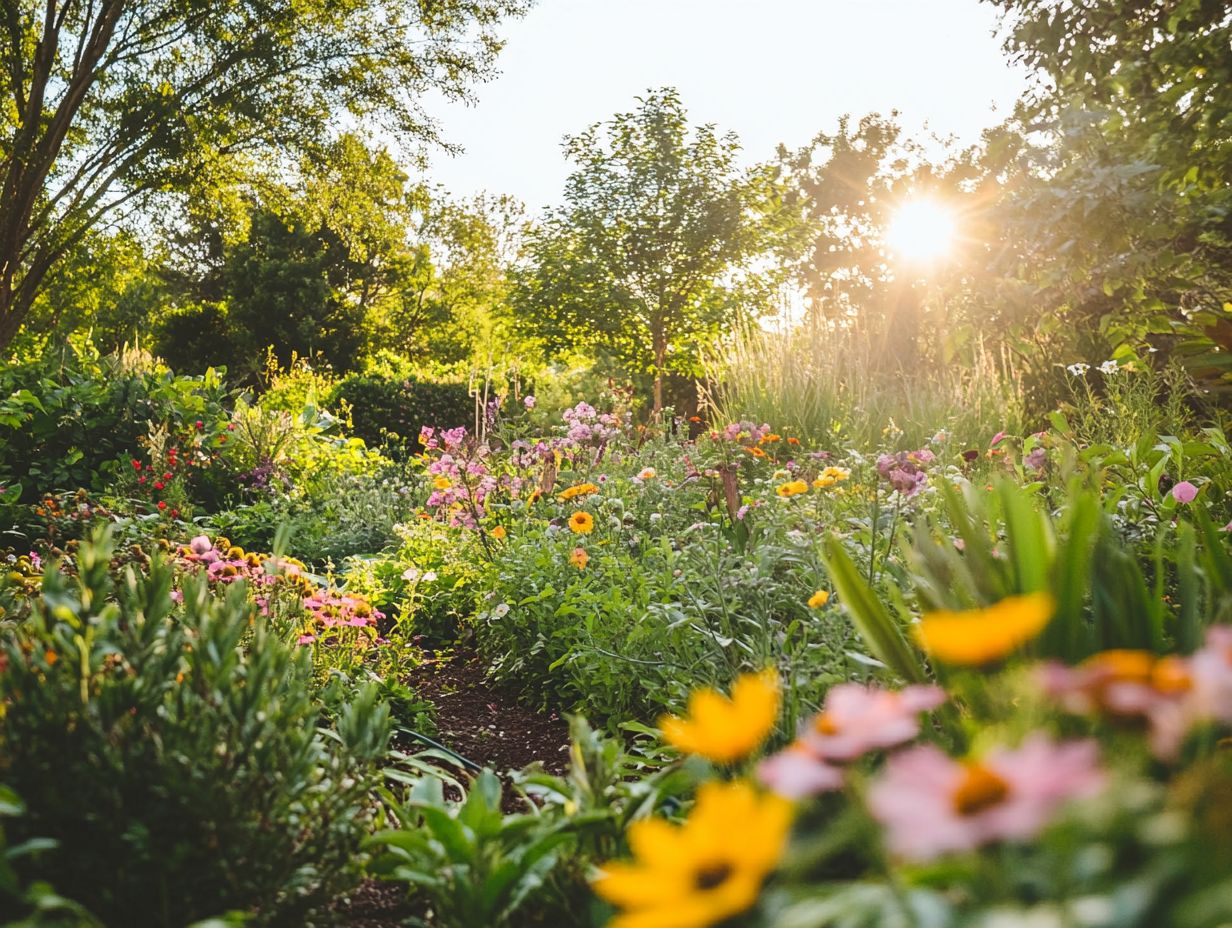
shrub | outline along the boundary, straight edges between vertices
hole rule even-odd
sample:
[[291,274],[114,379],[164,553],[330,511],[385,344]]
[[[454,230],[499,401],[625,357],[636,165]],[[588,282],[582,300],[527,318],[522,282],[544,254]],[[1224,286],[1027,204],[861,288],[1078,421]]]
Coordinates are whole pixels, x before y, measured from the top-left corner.
[[354,434],[369,444],[403,449],[413,454],[418,448],[417,440],[423,426],[452,428],[470,423],[474,420],[474,402],[465,383],[456,382],[436,382],[407,379],[392,379],[370,376],[351,376],[340,382],[331,394],[330,405],[336,405],[344,401],[350,407]]
[[228,910],[254,911],[260,924],[299,925],[348,881],[353,854],[367,826],[375,760],[385,752],[389,716],[369,687],[336,713],[336,737],[325,737],[318,729],[322,709],[312,696],[310,655],[283,643],[257,624],[242,581],[221,597],[211,596],[203,580],[184,584],[182,607],[172,604],[172,568],[155,560],[144,577],[129,569],[118,592],[110,576],[111,539],[105,530],[79,548],[73,575],[50,569],[32,614],[3,643],[7,669],[0,677],[0,697],[8,707],[0,729],[0,775],[22,795],[30,808],[17,837],[42,836],[59,842],[47,859],[56,887],[113,925],[178,926]]

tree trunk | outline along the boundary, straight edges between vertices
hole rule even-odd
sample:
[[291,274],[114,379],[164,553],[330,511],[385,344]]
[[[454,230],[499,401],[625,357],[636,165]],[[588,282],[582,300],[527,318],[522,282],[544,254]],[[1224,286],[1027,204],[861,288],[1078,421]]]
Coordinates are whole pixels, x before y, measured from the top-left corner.
[[666,338],[662,319],[654,319],[651,324],[652,348],[654,359],[654,368],[653,401],[652,420],[658,420],[663,408],[663,378],[666,355]]

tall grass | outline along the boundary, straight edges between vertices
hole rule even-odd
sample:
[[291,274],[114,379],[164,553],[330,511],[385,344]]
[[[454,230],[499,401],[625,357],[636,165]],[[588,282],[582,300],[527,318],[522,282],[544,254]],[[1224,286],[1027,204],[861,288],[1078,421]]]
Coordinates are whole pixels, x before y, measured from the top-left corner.
[[726,421],[753,419],[821,444],[871,449],[884,443],[889,434],[905,445],[919,445],[943,428],[956,442],[982,447],[998,430],[1019,430],[1024,419],[1021,386],[1008,357],[991,351],[978,340],[963,349],[962,356],[947,363],[921,363],[908,368],[893,358],[881,336],[857,325],[842,326],[821,319],[774,331],[751,326],[738,330],[706,358],[705,400],[712,419]]

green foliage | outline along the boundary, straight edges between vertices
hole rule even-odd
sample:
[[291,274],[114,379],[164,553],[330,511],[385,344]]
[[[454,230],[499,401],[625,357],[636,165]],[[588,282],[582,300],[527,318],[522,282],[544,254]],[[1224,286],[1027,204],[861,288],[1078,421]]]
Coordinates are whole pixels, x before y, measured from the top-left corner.
[[418,437],[423,426],[446,429],[473,423],[475,416],[475,401],[465,383],[428,381],[387,377],[354,375],[340,381],[330,395],[330,404],[345,403],[349,410],[353,434],[373,446],[383,446],[403,454],[414,454],[419,450]]
[[73,576],[49,568],[32,616],[5,637],[0,693],[8,708],[0,727],[2,776],[23,794],[29,809],[19,834],[53,838],[58,844],[39,861],[39,871],[110,924],[177,926],[228,910],[254,910],[262,923],[299,925],[351,878],[354,849],[371,815],[366,798],[388,738],[388,710],[375,702],[375,690],[365,689],[335,713],[335,734],[319,732],[321,706],[312,698],[310,655],[284,644],[256,623],[243,584],[233,585],[225,597],[213,598],[203,581],[184,584],[182,607],[171,601],[171,568],[156,561],[144,576],[129,569],[117,590],[109,574],[111,545],[105,532],[78,549]]
[[[672,802],[689,786],[689,777],[678,769],[664,768],[624,749],[618,740],[596,733],[579,717],[571,721],[573,743],[570,770],[564,777],[531,770],[515,776],[516,797],[506,795],[497,776],[486,769],[473,781],[460,804],[445,800],[439,779],[425,778],[416,783],[407,803],[393,806],[402,827],[377,833],[370,844],[380,852],[371,870],[388,878],[409,884],[430,906],[430,924],[446,928],[490,925],[499,928],[563,925],[596,928],[606,922],[606,914],[590,897],[587,882],[591,865],[622,850],[624,830],[630,822],[653,813],[661,804]],[[502,813],[510,801],[526,811]]]
[[667,371],[696,374],[698,348],[734,321],[765,310],[771,279],[751,271],[749,264],[782,244],[777,186],[768,170],[738,171],[736,140],[705,124],[690,133],[686,113],[675,90],[665,89],[640,98],[637,112],[621,114],[566,141],[565,153],[577,167],[566,183],[565,202],[529,238],[530,265],[518,280],[519,323],[546,342],[549,353],[576,346],[603,347],[634,372],[649,372],[655,376],[655,411],[663,407],[662,378]]
[[0,372],[0,483],[22,485],[24,500],[37,499],[42,493],[86,487],[102,490],[140,449],[154,428],[181,435],[196,433],[195,421],[209,422],[212,429],[225,415],[223,405],[230,397],[220,377],[212,369],[199,377],[180,377],[133,351],[105,357],[68,352]]
[[301,153],[318,151],[334,126],[348,118],[376,118],[397,139],[411,145],[437,136],[420,103],[430,90],[463,98],[470,82],[488,75],[501,44],[493,30],[502,17],[524,12],[524,0],[449,0],[425,6],[366,0],[342,7],[332,3],[287,4],[276,0],[233,0],[222,18],[213,3],[146,0],[117,7],[70,3],[43,9],[26,3],[10,6],[0,79],[0,97],[12,103],[0,111],[0,180],[9,197],[0,225],[0,349],[8,347],[51,270],[65,252],[100,223],[130,216],[134,205],[165,206],[191,191],[194,183],[240,161],[253,174],[274,177]]

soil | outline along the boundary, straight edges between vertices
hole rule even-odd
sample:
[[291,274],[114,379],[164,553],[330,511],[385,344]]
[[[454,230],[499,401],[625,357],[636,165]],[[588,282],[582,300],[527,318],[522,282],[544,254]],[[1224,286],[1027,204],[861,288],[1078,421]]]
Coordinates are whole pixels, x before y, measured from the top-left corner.
[[500,773],[520,769],[538,760],[551,773],[562,773],[567,768],[569,743],[568,724],[557,712],[541,713],[518,704],[511,695],[493,687],[486,679],[486,667],[474,652],[457,651],[422,662],[404,680],[418,696],[428,699],[436,706],[437,740],[470,761]]
[[[410,672],[404,681],[419,696],[435,704],[438,730],[434,739],[467,759],[502,774],[522,768],[538,760],[548,772],[563,773],[568,766],[568,723],[555,712],[541,713],[519,705],[511,695],[493,687],[486,679],[486,667],[476,653],[456,650],[424,661]],[[337,905],[336,911],[347,928],[399,928],[408,916],[422,914],[408,901],[405,886],[368,879]],[[507,791],[505,812],[516,810],[519,800]],[[396,746],[411,753],[423,746],[405,741]]]

